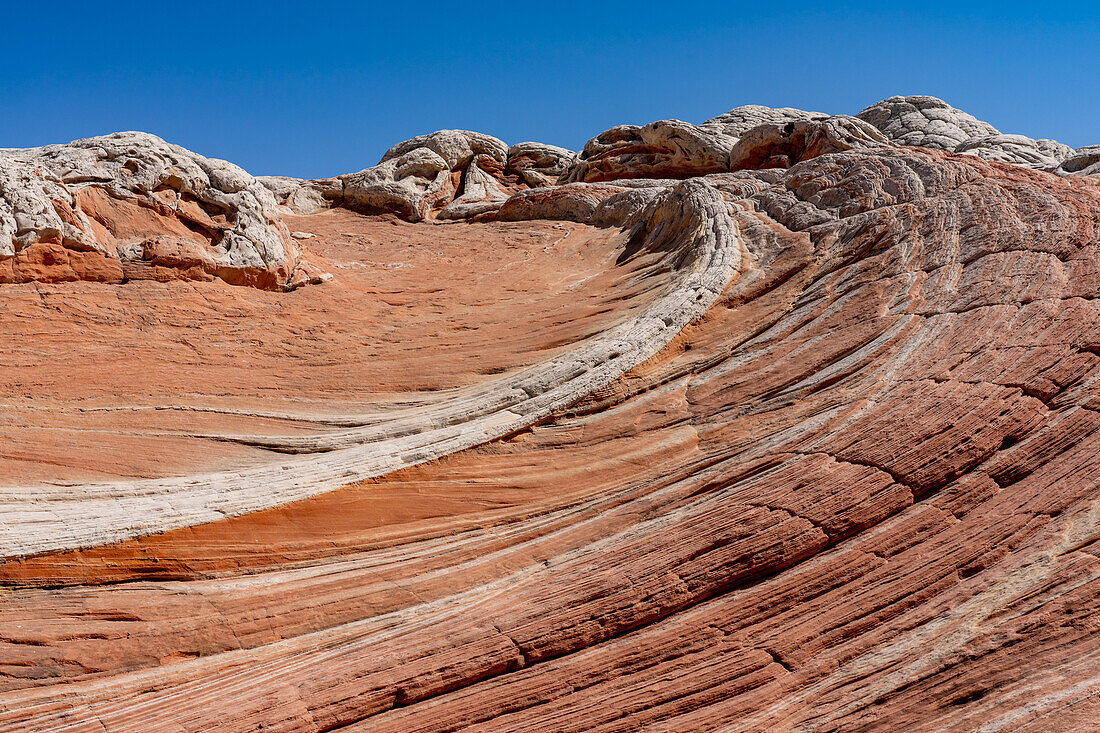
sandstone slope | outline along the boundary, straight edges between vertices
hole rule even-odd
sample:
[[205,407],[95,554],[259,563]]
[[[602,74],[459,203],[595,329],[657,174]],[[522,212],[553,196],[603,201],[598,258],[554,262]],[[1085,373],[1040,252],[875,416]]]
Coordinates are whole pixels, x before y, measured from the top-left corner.
[[[890,98],[854,116],[742,107],[697,126],[675,120],[612,128],[577,153],[455,130],[432,133],[395,145],[376,167],[328,180],[240,179],[286,248],[301,240],[330,281],[292,292],[233,286],[234,279],[109,280],[0,284],[6,333],[0,470],[0,730],[531,731],[1095,731],[1100,719],[1100,198],[1091,151],[1005,134],[931,97]],[[114,197],[120,172],[97,182],[33,179]]]

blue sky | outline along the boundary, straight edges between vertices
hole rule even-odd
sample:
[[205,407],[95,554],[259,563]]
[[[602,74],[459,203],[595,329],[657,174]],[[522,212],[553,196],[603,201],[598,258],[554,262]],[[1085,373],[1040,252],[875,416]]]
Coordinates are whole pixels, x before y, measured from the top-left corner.
[[208,156],[230,159],[254,173],[322,177],[372,166],[391,143],[440,128],[474,129],[514,142],[536,140],[578,149],[590,137],[612,125],[675,118],[697,122],[739,105],[752,103],[850,114],[891,94],[933,94],[1009,132],[1058,139],[1073,146],[1100,143],[1100,13],[1095,2],[953,2],[891,3],[639,2],[602,5],[570,2],[329,4],[224,2],[220,3],[19,3],[0,2],[7,31],[1,52],[5,74],[0,79],[0,147],[25,147],[132,128],[148,131]]

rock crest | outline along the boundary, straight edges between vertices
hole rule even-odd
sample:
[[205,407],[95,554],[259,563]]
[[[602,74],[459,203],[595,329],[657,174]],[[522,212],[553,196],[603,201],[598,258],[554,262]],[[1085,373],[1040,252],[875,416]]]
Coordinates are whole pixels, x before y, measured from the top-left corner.
[[277,216],[273,196],[263,185],[234,164],[200,156],[146,133],[126,132],[38,148],[0,150],[0,258],[0,281],[87,279],[113,281],[146,277],[208,279],[215,276],[232,283],[275,289],[288,287],[300,270],[299,254]]
[[932,96],[895,96],[869,106],[853,117],[754,105],[741,106],[696,125],[677,120],[614,127],[589,140],[579,153],[531,141],[510,146],[495,137],[470,131],[444,130],[408,139],[390,147],[376,166],[330,179],[254,178],[230,163],[201,156],[147,134],[129,132],[24,150],[0,150],[0,282],[79,280],[118,282],[134,279],[217,279],[269,289],[289,289],[326,280],[328,275],[305,259],[280,218],[288,214],[309,215],[336,205],[367,212],[391,212],[409,221],[562,219],[611,226],[651,196],[628,183],[636,180],[649,189],[668,185],[669,181],[748,169],[785,168],[822,155],[893,145],[938,149],[1051,172],[1061,176],[1100,176],[1100,156],[1095,145],[1074,150],[1056,141],[1006,134]]
[[1001,134],[996,128],[934,97],[917,95],[913,96],[894,96],[870,106],[855,115],[877,128],[889,139],[897,144],[923,147],[951,151],[961,144],[975,137],[995,136]]

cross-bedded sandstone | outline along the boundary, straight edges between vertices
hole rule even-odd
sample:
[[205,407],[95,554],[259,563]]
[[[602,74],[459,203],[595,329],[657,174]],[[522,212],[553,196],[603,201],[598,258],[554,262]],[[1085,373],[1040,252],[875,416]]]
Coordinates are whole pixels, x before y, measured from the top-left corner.
[[[144,404],[110,404],[62,379],[50,404],[20,398],[34,384],[25,359],[5,365],[12,419],[45,427],[22,451],[43,461],[50,429],[155,439],[180,424],[140,416],[162,385],[192,385],[190,411],[210,421],[187,434],[243,469],[190,471],[184,456],[166,477],[107,483],[69,474],[66,485],[6,481],[7,560],[0,567],[0,725],[22,730],[677,731],[1094,730],[1097,719],[1100,402],[1100,190],[1075,152],[1052,175],[1050,161],[1003,162],[994,148],[1058,151],[1055,147],[989,138],[976,156],[895,139],[890,125],[784,110],[737,135],[724,169],[683,175],[690,150],[648,158],[624,144],[592,165],[628,173],[606,181],[545,185],[562,155],[528,146],[444,159],[455,192],[417,223],[346,211],[333,183],[270,181],[290,229],[305,232],[335,279],[297,293],[269,293],[212,282],[187,285],[259,345],[251,363],[222,368],[224,387],[209,390],[207,363],[235,345],[201,343],[202,357],[151,380]],[[170,345],[179,283],[44,285],[32,297],[63,314],[106,290],[139,285],[165,294],[145,311]],[[275,353],[248,327],[257,311],[309,295],[271,320],[289,346]],[[393,336],[370,352],[353,350],[387,311],[394,309]],[[329,186],[321,209],[305,217],[287,213],[294,197]],[[512,195],[482,209],[483,173]],[[879,107],[951,111],[946,105],[892,99]],[[452,205],[477,223],[431,223]],[[442,154],[424,137],[394,154]]]

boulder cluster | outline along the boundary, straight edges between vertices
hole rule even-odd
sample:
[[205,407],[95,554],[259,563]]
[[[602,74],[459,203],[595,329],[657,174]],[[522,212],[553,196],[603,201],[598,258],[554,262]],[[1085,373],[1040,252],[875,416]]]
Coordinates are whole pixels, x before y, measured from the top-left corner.
[[444,130],[412,138],[390,148],[376,167],[324,180],[261,179],[289,209],[303,214],[325,206],[340,205],[360,210],[391,212],[409,220],[557,218],[603,224],[611,223],[598,208],[605,199],[631,191],[629,198],[638,200],[637,188],[660,187],[670,180],[746,170],[783,169],[824,154],[885,146],[913,146],[974,155],[990,161],[1010,163],[1063,175],[1100,175],[1100,145],[1074,149],[1055,141],[1000,133],[996,128],[931,96],[894,96],[850,116],[753,105],[739,107],[697,125],[678,120],[662,120],[643,125],[619,125],[592,137],[578,153],[532,141],[510,146],[486,134],[459,130]]
[[604,225],[620,224],[624,213],[637,211],[671,180],[746,170],[783,169],[824,154],[885,146],[914,146],[972,155],[1067,176],[1100,175],[1100,145],[1073,149],[1056,141],[1006,134],[932,96],[896,96],[874,104],[853,116],[749,105],[740,107],[696,125],[678,120],[616,126],[590,139],[579,153],[534,141],[511,145],[486,134],[460,130],[443,130],[411,138],[391,147],[376,166],[330,179],[255,178],[229,162],[204,157],[145,133],[126,132],[38,148],[0,150],[0,282],[86,280],[121,282],[133,279],[219,279],[269,289],[291,289],[330,277],[306,260],[278,214],[308,214],[330,206],[394,214],[409,221],[560,219]]

